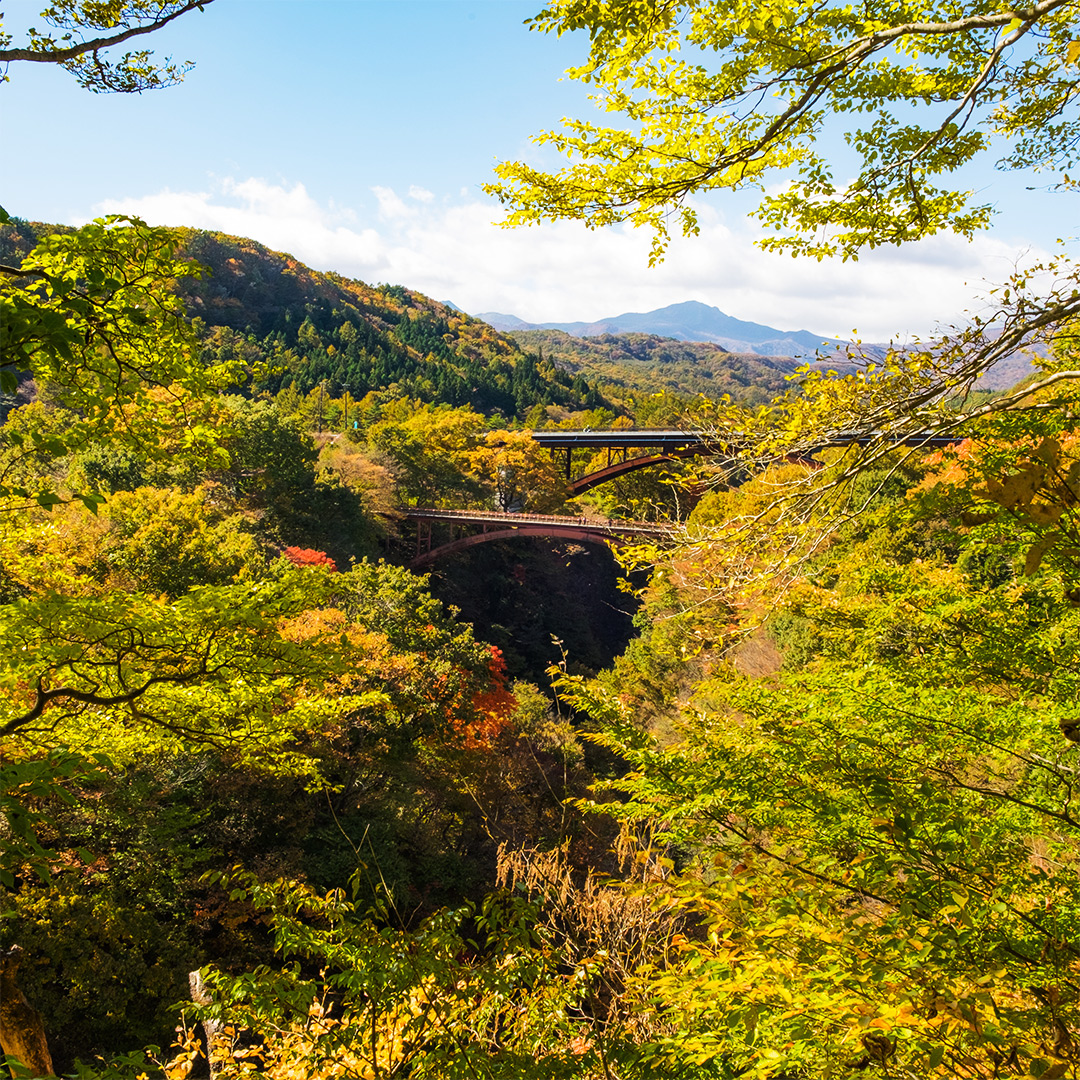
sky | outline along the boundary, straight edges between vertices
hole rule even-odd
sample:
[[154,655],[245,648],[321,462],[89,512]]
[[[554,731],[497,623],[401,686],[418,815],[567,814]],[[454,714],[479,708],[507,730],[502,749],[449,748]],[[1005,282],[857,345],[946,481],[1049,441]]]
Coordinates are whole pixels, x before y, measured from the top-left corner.
[[[10,213],[32,220],[77,224],[107,213],[135,213],[154,224],[187,225],[251,237],[310,265],[364,280],[404,285],[473,313],[504,312],[533,322],[591,320],[693,299],[732,315],[784,329],[877,341],[924,336],[983,307],[987,290],[1021,264],[1044,257],[1073,225],[1072,197],[1029,189],[1038,178],[995,172],[989,160],[968,181],[1000,211],[993,228],[972,242],[946,235],[900,249],[877,249],[854,263],[800,261],[754,248],[758,232],[746,216],[755,196],[720,192],[698,202],[702,235],[674,243],[660,268],[648,267],[649,235],[626,226],[592,232],[573,222],[510,230],[499,227],[500,207],[480,190],[499,159],[555,166],[529,139],[566,116],[597,115],[584,87],[561,74],[587,54],[583,36],[532,33],[522,24],[540,8],[538,0],[220,0],[144,40],[158,55],[196,62],[183,85],[140,95],[93,95],[52,65],[12,64],[0,93],[0,202]],[[40,26],[41,1],[6,0],[4,27],[19,43],[26,26]]]

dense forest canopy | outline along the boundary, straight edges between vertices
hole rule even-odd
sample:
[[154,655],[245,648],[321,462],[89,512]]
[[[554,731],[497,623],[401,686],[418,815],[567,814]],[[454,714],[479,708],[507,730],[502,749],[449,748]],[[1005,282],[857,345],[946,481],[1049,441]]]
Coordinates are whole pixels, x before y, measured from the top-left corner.
[[[369,286],[313,271],[248,241],[117,218],[54,231],[4,217],[0,299],[0,641],[0,1044],[15,1075],[434,1078],[622,1080],[1076,1077],[1080,1072],[1080,820],[1075,809],[1080,597],[1080,451],[1072,278],[1041,294],[1019,276],[990,315],[925,348],[835,374],[811,370],[770,401],[613,392],[402,286]],[[910,24],[907,9],[758,8],[565,1],[540,16],[542,26],[592,30],[591,77],[614,89],[633,70],[645,89],[701,118],[766,64],[794,99],[775,131],[751,111],[726,143],[748,162],[776,163],[817,129],[817,109],[844,101],[971,100],[1038,156],[1037,129],[1066,108],[1076,59],[1069,3]],[[566,547],[492,559],[492,577],[459,563],[487,618],[472,627],[405,566],[404,513],[423,504],[681,517],[679,543],[630,550],[633,639],[614,643],[573,621],[542,681],[535,668],[552,608],[587,602],[581,553]],[[848,200],[836,200],[820,161],[776,206],[796,206],[796,223],[838,225],[841,246],[979,223],[926,177],[983,145],[963,129],[899,130],[884,113],[875,128],[883,154],[918,141],[913,197],[930,198],[927,220],[906,220],[891,159]],[[567,479],[522,427],[615,427],[708,424],[730,439],[727,453],[568,499]],[[148,25],[184,4],[58,5],[75,27]],[[989,362],[1035,343],[1034,375],[993,398],[971,391]],[[680,35],[734,51],[718,82],[661,54]],[[525,192],[528,214],[581,210],[573,174]],[[1029,62],[1011,63],[1009,44],[1041,32]],[[953,437],[945,449],[916,445],[927,430]],[[941,63],[897,67],[905,48]],[[687,354],[648,344],[648,364]],[[558,562],[572,563],[557,590],[544,582]],[[807,78],[825,94],[800,106]],[[1048,126],[1067,151],[1073,128]],[[837,430],[867,437],[837,446]]]

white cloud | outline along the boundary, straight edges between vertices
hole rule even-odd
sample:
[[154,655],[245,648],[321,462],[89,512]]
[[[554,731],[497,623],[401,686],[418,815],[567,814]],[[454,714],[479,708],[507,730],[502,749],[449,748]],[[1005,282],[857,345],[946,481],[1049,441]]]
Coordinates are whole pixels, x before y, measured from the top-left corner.
[[392,188],[376,186],[372,190],[378,202],[379,216],[382,220],[389,221],[410,217],[416,213],[415,208],[409,207]]
[[239,182],[229,179],[222,181],[215,192],[174,192],[167,189],[157,194],[135,198],[107,200],[94,208],[94,213],[132,213],[154,224],[184,225],[253,238],[274,249],[293,253],[306,262],[309,254],[317,256],[320,270],[348,266],[348,272],[362,277],[375,272],[386,260],[382,238],[374,228],[355,229],[343,224],[356,218],[352,211],[337,212],[321,208],[299,183],[289,189],[254,178]]
[[737,317],[786,329],[808,329],[827,336],[847,336],[855,328],[868,342],[932,331],[937,322],[952,322],[978,303],[986,281],[1003,281],[1023,253],[989,235],[970,243],[954,237],[938,237],[911,247],[871,251],[856,263],[816,262],[765,253],[753,247],[754,225],[742,221],[734,228],[712,209],[704,207],[700,237],[675,240],[663,265],[648,269],[649,235],[625,226],[594,233],[573,222],[506,231],[493,224],[501,210],[471,194],[439,202],[431,191],[413,186],[406,201],[390,188],[374,188],[374,211],[319,205],[300,183],[289,187],[253,178],[227,179],[202,192],[165,192],[100,204],[95,212],[133,212],[155,223],[201,227],[251,237],[275,249],[286,251],[314,267],[368,280],[400,283],[473,312],[502,311],[530,321],[594,320],[628,311],[645,311],[684,300],[699,300]]

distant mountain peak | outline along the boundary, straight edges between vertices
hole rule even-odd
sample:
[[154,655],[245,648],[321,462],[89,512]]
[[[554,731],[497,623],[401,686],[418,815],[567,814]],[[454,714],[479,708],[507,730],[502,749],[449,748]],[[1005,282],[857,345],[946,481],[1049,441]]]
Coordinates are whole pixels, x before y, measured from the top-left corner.
[[513,315],[495,312],[482,313],[476,316],[501,331],[518,331],[534,329],[560,330],[578,337],[597,337],[604,334],[649,333],[683,341],[712,343],[734,352],[803,357],[814,357],[823,346],[827,351],[844,343],[804,330],[786,330],[735,318],[715,307],[696,300],[688,300],[645,312],[628,312],[591,322],[563,322],[529,323]]

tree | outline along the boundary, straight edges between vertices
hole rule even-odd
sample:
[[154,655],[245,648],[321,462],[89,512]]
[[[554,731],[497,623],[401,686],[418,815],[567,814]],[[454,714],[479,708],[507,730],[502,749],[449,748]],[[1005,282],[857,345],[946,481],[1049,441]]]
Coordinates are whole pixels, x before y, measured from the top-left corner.
[[[178,239],[171,230],[151,227],[137,218],[111,216],[74,230],[45,236],[18,267],[0,266],[0,391],[13,392],[21,376],[31,375],[50,400],[68,411],[64,430],[25,438],[11,428],[6,435],[15,462],[36,454],[61,455],[90,441],[128,443],[146,456],[174,453],[180,448],[214,450],[217,423],[207,396],[229,379],[230,364],[207,367],[199,359],[193,330],[174,287],[177,279],[201,273],[199,265],[177,256]],[[55,505],[61,497],[47,487],[36,493],[6,482],[11,460],[0,479],[0,499],[10,506],[34,498],[43,505]]]
[[29,43],[24,47],[12,47],[12,36],[0,30],[0,62],[4,72],[0,81],[8,82],[7,69],[11,63],[42,63],[59,65],[72,73],[83,87],[94,92],[137,92],[173,85],[182,79],[193,63],[174,64],[170,58],[160,65],[155,65],[148,50],[127,52],[113,63],[101,55],[115,47],[159,30],[194,9],[203,10],[213,0],[57,0],[41,14],[46,23],[58,36],[32,28],[28,32]]
[[471,470],[493,491],[496,507],[503,512],[518,508],[539,513],[554,510],[567,500],[568,487],[557,465],[548,452],[533,440],[530,432],[493,431],[488,433],[483,443],[470,453]]
[[367,434],[369,446],[384,455],[394,470],[402,498],[411,504],[425,506],[470,500],[478,494],[478,485],[470,474],[471,456],[480,443],[484,428],[483,417],[469,408],[451,408],[445,405],[433,406],[406,399],[399,399],[384,406],[382,418],[370,427]]
[[[1010,413],[939,463],[884,463],[858,480],[876,495],[871,506],[816,553],[786,603],[766,624],[784,665],[766,678],[746,677],[743,663],[723,664],[736,634],[757,612],[704,610],[685,584],[708,573],[711,551],[682,549],[650,586],[642,634],[654,647],[672,632],[662,589],[678,581],[686,606],[682,623],[705,656],[687,671],[681,718],[644,733],[629,651],[606,682],[608,695],[570,685],[573,703],[601,723],[601,739],[630,769],[592,809],[653,827],[682,874],[651,890],[655,901],[695,913],[704,923],[669,970],[641,973],[654,987],[648,995],[682,1032],[662,1051],[676,1061],[710,1053],[724,1075],[770,1077],[851,1075],[865,1070],[893,1077],[1075,1076],[1073,1033],[1080,1022],[1070,922],[1080,890],[1075,851],[1073,791],[1078,613],[1067,588],[1076,497],[1064,488],[1073,469],[1072,439],[1052,435],[1060,412]],[[1031,538],[1063,535],[1032,558]],[[741,498],[769,500],[765,482]],[[737,511],[736,493],[725,492],[726,512]]]
[[[786,190],[765,196],[755,214],[776,233],[763,246],[813,255],[855,257],[861,248],[919,239],[945,229],[968,236],[988,223],[993,208],[973,202],[973,193],[936,184],[990,148],[995,134],[1010,140],[1002,166],[1067,171],[1074,163],[1080,124],[1070,113],[1080,58],[1075,4],[1060,0],[1005,7],[993,4],[916,6],[887,0],[866,5],[819,5],[800,0],[724,3],[713,0],[553,0],[528,25],[543,32],[587,31],[590,57],[567,74],[596,89],[596,101],[623,120],[619,127],[574,120],[535,139],[574,159],[572,166],[550,174],[520,163],[502,163],[489,190],[511,208],[510,224],[532,223],[544,218],[580,219],[593,228],[625,220],[655,229],[654,260],[662,256],[672,215],[687,235],[697,231],[697,215],[687,199],[698,191],[765,185],[775,172],[792,179]],[[832,161],[814,140],[836,122],[859,161]]]

